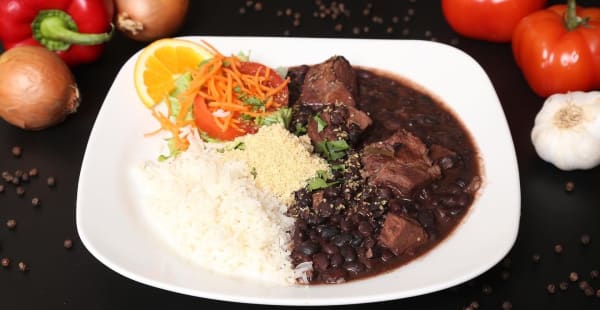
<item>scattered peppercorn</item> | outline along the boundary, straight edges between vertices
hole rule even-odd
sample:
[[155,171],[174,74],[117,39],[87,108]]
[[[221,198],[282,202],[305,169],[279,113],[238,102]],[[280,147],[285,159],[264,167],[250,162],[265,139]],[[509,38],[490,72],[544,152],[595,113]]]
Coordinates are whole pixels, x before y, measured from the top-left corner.
[[473,309],[479,309],[480,307],[480,305],[478,301],[472,301],[469,305],[468,307],[471,307]]
[[556,285],[551,283],[549,284],[548,284],[546,289],[549,294],[555,294],[556,292]]
[[600,273],[598,270],[592,270],[590,273],[590,277],[591,279],[595,279],[599,277]]
[[586,246],[590,244],[591,240],[591,238],[589,234],[582,234],[580,238],[580,241],[582,245]]
[[30,177],[34,177],[38,175],[38,170],[37,168],[34,168],[30,169],[28,173]]
[[594,296],[595,293],[593,288],[589,287],[584,290],[584,294],[589,297]]
[[1,267],[2,266],[4,268],[8,268],[10,265],[10,259],[5,257],[0,260]]
[[565,190],[568,192],[572,192],[574,190],[575,186],[574,182],[570,181],[566,182],[565,186]]
[[489,285],[483,285],[482,290],[483,293],[487,295],[488,295],[492,294],[493,290],[491,286]]
[[600,298],[600,289],[599,289],[597,290],[596,291],[596,297]]
[[47,178],[47,185],[50,187],[52,187],[56,185],[56,181],[54,177],[51,176]]
[[36,206],[40,206],[41,205],[41,201],[40,200],[38,197],[33,197],[31,201],[32,205],[38,207]]
[[66,239],[65,241],[64,239],[63,245],[65,249],[71,249],[73,245],[73,244],[72,240],[68,239]]
[[263,6],[262,2],[256,2],[254,5],[254,10],[258,12],[258,11],[262,11],[263,10]]
[[532,261],[535,263],[539,263],[541,259],[541,256],[538,254],[533,254],[532,257]]
[[578,274],[575,272],[571,272],[569,275],[569,280],[572,282],[576,282],[579,278]]
[[22,154],[22,148],[19,146],[13,146],[11,150],[12,155],[15,157],[20,157]]
[[500,277],[501,275],[501,279],[506,280],[508,280],[510,277],[510,272],[506,271],[502,271]]
[[19,196],[23,196],[25,193],[25,188],[21,186],[17,186],[15,190],[17,195]]
[[5,186],[0,184],[0,193],[3,193],[5,190]]
[[569,283],[564,281],[559,283],[559,289],[562,291],[566,291],[568,289],[569,285]]
[[239,14],[241,15],[245,15],[246,13],[246,8],[244,7],[240,7],[238,11]]
[[589,283],[587,281],[583,280],[579,282],[579,285],[578,285],[581,290],[584,290],[590,287]]
[[556,244],[554,247],[554,251],[556,254],[560,254],[562,253],[564,249],[562,245],[560,244]]
[[15,229],[17,225],[17,221],[14,219],[8,219],[6,223],[6,227],[11,230],[14,230]]
[[18,267],[21,272],[27,272],[29,269],[28,265],[25,262],[21,261],[18,263]]
[[512,303],[509,301],[504,301],[502,304],[502,309],[505,310],[511,310],[513,307]]

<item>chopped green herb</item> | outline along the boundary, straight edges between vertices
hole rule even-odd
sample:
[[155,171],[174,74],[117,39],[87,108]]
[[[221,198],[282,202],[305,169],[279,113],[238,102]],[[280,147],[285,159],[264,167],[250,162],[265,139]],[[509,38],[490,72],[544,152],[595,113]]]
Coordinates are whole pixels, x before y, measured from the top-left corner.
[[300,123],[296,123],[295,128],[294,134],[297,136],[300,136],[306,133],[307,132],[307,128],[303,125]]
[[345,168],[345,164],[341,163],[343,164],[330,165],[332,166],[330,166],[331,170],[344,170]]
[[241,87],[237,86],[236,85],[233,89],[234,92],[237,93],[241,93],[242,91]]
[[255,167],[252,167],[250,173],[253,177],[255,180],[257,176],[257,172]]
[[341,139],[336,141],[324,141],[320,143],[316,144],[316,150],[322,154],[330,161],[336,160],[345,156],[346,156],[346,150],[349,149],[349,146],[345,140]]
[[316,114],[313,118],[317,124],[317,132],[321,132],[327,125],[327,124],[320,116],[320,114]]
[[229,67],[231,65],[230,62],[226,61],[223,61],[223,67]]
[[255,119],[255,123],[260,126],[267,126],[279,123],[283,124],[286,129],[288,127],[291,120],[291,115],[292,113],[291,108],[284,107],[266,116],[262,117],[258,117]]
[[249,121],[253,119],[253,116],[246,114],[242,114],[241,113],[240,118],[245,121]]
[[265,102],[253,96],[248,96],[244,98],[240,98],[243,102],[244,104],[252,106],[253,109],[256,110],[260,110],[258,109],[264,110],[265,108]]
[[317,171],[317,176],[309,180],[307,186],[308,191],[312,191],[320,189],[324,189],[339,183],[339,181],[331,182],[327,182],[328,176],[327,172],[322,170],[318,170],[320,171]]
[[198,130],[199,135],[202,140],[206,142],[213,143],[218,143],[222,142],[221,140],[211,137],[205,132],[201,130]]
[[240,141],[238,141],[233,148],[234,149],[241,150],[245,150],[246,148],[245,143]]

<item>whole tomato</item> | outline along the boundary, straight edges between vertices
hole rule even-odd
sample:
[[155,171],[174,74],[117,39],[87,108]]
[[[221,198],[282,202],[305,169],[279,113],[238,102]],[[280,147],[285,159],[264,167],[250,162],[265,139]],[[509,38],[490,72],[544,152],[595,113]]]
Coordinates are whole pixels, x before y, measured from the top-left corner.
[[509,42],[516,26],[522,18],[544,7],[546,0],[442,0],[442,7],[443,13],[447,21],[454,30],[458,33],[469,38],[480,39],[495,42]]
[[526,80],[535,93],[542,97],[546,97],[553,94],[579,90],[584,91],[600,88],[600,8],[586,8],[577,7],[574,0],[568,0],[568,6],[556,5],[532,14],[521,20],[516,29],[513,38],[512,47],[515,60],[522,71]]

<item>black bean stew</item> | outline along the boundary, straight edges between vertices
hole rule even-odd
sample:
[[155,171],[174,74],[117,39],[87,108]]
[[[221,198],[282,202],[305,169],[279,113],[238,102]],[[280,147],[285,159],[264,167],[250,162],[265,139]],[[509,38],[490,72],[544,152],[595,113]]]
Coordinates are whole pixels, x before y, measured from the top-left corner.
[[464,127],[442,104],[398,78],[369,69],[352,67],[344,57],[336,56],[319,65],[294,67],[289,70],[292,119],[290,130],[300,134],[307,133],[317,152],[330,163],[331,173],[295,193],[295,200],[288,210],[288,214],[296,218],[292,241],[292,259],[294,266],[313,265],[297,280],[301,283],[340,283],[381,273],[397,267],[428,251],[446,237],[459,223],[471,204],[480,183],[478,156],[474,145]]

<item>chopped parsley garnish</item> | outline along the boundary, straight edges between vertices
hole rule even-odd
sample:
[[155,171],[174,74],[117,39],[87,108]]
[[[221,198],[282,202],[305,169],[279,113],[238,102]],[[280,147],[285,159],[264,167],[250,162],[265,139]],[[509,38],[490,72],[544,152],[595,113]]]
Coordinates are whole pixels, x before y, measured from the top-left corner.
[[327,171],[325,171],[321,170],[317,171],[317,176],[309,180],[307,186],[308,191],[312,191],[320,189],[324,189],[339,183],[339,181],[331,182],[327,182],[328,176],[326,172]]
[[307,130],[306,126],[305,126],[300,123],[296,123],[295,128],[294,134],[297,136],[300,136],[306,133],[307,131]]
[[257,176],[257,172],[255,167],[252,167],[250,173],[253,177],[255,180]]
[[198,132],[201,139],[206,142],[213,143],[218,143],[222,142],[221,140],[211,137],[205,132],[201,130],[198,129]]
[[316,150],[325,156],[329,161],[333,161],[342,158],[347,155],[345,151],[349,149],[349,146],[345,140],[341,139],[336,141],[324,141],[320,143],[316,144]]
[[260,126],[267,126],[279,123],[283,124],[286,129],[288,127],[291,120],[292,113],[291,108],[284,107],[268,115],[263,117],[259,117],[255,118],[255,123]]
[[240,141],[236,143],[233,148],[235,150],[245,150],[246,148],[245,143]]
[[317,124],[317,132],[321,132],[327,125],[327,124],[320,116],[320,114],[316,114],[313,118]]

